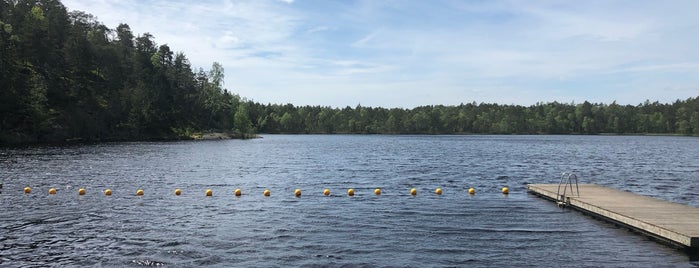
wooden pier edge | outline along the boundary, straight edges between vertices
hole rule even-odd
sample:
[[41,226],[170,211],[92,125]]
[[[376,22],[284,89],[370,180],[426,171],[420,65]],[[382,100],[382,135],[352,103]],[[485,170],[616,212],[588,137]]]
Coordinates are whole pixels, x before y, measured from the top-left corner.
[[592,184],[579,184],[579,194],[569,188],[564,190],[562,185],[560,189],[558,184],[528,184],[527,188],[529,192],[545,199],[557,202],[561,205],[575,209],[585,214],[628,228],[669,246],[685,250],[691,257],[699,254],[699,208],[679,204]]

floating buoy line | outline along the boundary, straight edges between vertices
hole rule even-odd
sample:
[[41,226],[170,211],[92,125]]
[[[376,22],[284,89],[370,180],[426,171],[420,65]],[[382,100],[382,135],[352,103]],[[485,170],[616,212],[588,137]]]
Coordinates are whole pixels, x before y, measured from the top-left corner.
[[[417,188],[410,188],[407,193],[411,196],[417,196]],[[302,194],[301,189],[296,189],[292,192],[295,197],[300,198]],[[500,188],[500,191],[504,195],[508,195],[510,191],[507,186]],[[238,188],[233,191],[233,195],[237,197],[242,196],[242,190]],[[78,188],[77,194],[81,196],[85,195],[87,192],[85,188]],[[136,196],[142,196],[145,194],[144,189],[138,188],[135,193]],[[209,197],[213,196],[213,189],[206,189],[204,193],[205,196]],[[441,188],[437,188],[433,191],[435,195],[440,196],[444,193]],[[23,193],[27,195],[31,194],[32,188],[28,186],[23,189]],[[375,196],[379,196],[383,193],[381,188],[376,188],[373,192]],[[355,196],[355,191],[352,187],[347,190],[347,196]],[[49,195],[56,195],[57,191],[56,188],[51,188],[47,191]],[[269,189],[265,189],[262,193],[263,196],[267,197],[271,196],[271,192]],[[472,196],[476,194],[475,188],[471,187],[466,192]],[[103,191],[105,196],[112,196],[112,190],[108,188]],[[182,195],[182,189],[176,188],[173,195],[178,196]],[[325,196],[330,196],[330,189],[324,189],[321,193]]]

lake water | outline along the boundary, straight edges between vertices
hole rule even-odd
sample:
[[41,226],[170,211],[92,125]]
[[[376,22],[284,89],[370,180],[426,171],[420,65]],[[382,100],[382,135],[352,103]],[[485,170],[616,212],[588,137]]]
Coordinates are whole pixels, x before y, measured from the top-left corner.
[[[583,183],[595,183],[699,207],[699,138],[683,137],[587,136],[403,136],[341,135],[264,135],[262,139],[201,141],[117,143],[71,146],[0,149],[0,179],[4,184],[0,198],[0,266],[135,266],[139,265],[253,267],[343,267],[435,267],[492,266],[508,267],[545,266],[592,266],[672,267],[699,266],[683,253],[637,234],[527,194],[527,183],[557,183],[563,171],[575,171]],[[509,196],[499,193],[503,186],[511,188]],[[355,197],[346,196],[347,188],[355,188]],[[293,197],[295,188],[303,190],[301,198]],[[32,194],[24,195],[24,186],[32,186]],[[444,189],[441,197],[433,194],[436,187]],[[82,186],[88,192],[81,197],[76,192]],[[471,186],[478,192],[471,197],[466,191]],[[242,189],[242,197],[232,195],[235,188]],[[107,187],[113,190],[112,197],[102,194]],[[375,187],[384,190],[380,197],[373,194]],[[177,187],[184,192],[179,197],[172,193]],[[205,189],[212,189],[213,197],[205,197]],[[51,187],[58,189],[55,195],[46,194]],[[135,196],[138,188],[145,190],[144,196]],[[321,194],[324,188],[331,189],[331,196]],[[264,189],[272,190],[269,198],[262,195]],[[409,189],[417,188],[417,196],[410,196]]]

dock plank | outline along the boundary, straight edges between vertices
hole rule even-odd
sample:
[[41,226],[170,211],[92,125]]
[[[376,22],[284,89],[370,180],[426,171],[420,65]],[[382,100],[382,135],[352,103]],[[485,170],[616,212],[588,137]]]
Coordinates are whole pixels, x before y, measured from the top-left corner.
[[579,196],[576,192],[572,193],[568,187],[565,196],[559,196],[559,184],[530,184],[527,191],[551,200],[557,201],[562,200],[566,205],[598,217],[623,224],[639,231],[688,248],[699,248],[699,208],[680,204],[592,184],[579,184]]

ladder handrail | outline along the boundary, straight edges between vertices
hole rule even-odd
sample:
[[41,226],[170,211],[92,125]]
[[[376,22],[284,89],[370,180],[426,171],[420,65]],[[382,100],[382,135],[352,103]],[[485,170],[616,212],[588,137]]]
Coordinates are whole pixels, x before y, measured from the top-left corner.
[[[558,187],[557,194],[558,201],[564,201],[565,197],[567,193],[567,189],[570,188],[571,195],[576,196],[580,196],[578,181],[578,178],[576,174],[572,172],[563,172],[560,179]],[[563,186],[563,195],[561,195],[561,186]],[[573,182],[575,185],[575,193],[573,187]]]

